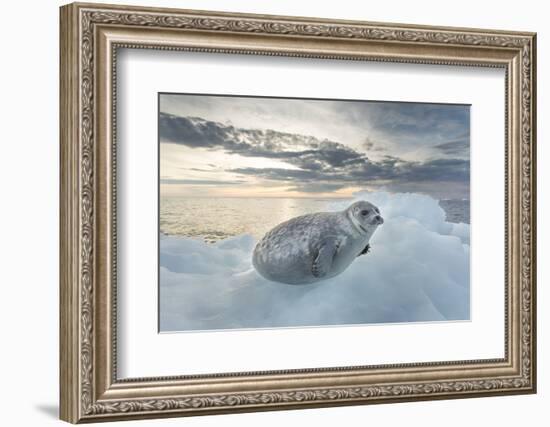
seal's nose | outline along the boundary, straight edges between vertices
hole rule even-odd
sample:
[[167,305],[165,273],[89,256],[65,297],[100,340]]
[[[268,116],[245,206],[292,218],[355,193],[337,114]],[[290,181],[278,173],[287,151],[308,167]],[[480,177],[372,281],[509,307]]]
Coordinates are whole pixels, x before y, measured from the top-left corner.
[[384,222],[383,218],[379,215],[376,215],[375,219],[376,219],[379,225],[383,224]]

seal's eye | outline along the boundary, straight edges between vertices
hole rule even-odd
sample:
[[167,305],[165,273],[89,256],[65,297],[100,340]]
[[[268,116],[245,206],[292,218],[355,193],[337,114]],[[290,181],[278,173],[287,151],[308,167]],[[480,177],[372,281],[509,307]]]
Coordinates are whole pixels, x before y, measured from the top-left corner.
[[362,210],[361,213],[361,215],[366,216],[369,214],[369,210]]

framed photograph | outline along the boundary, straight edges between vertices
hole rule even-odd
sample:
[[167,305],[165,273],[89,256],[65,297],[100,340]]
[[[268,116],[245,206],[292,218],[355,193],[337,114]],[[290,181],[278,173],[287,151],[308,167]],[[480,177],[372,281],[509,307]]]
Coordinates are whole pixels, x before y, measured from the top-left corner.
[[61,56],[60,111],[61,159],[60,418],[71,423],[528,393],[536,392],[536,308],[535,33],[421,26],[77,3],[61,7]]

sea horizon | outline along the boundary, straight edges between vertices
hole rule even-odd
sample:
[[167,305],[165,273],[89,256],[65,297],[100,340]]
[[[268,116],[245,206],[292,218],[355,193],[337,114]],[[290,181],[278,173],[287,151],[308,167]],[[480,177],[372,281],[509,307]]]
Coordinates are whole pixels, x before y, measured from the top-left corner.
[[[159,232],[164,235],[200,239],[208,243],[215,243],[224,239],[248,233],[258,240],[269,230],[280,223],[294,217],[314,212],[329,211],[335,210],[335,206],[347,200],[352,201],[354,197],[281,197],[263,196],[259,197],[237,196],[209,197],[201,196],[171,195],[160,196],[160,227]],[[470,203],[468,199],[439,199],[429,196],[436,200],[445,213],[447,222],[470,224],[469,208]]]

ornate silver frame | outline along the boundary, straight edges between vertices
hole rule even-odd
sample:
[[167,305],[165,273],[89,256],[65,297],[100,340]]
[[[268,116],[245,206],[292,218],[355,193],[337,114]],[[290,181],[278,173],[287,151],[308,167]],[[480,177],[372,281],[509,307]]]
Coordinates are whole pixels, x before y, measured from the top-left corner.
[[[61,137],[60,300],[60,350],[61,418],[72,423],[158,417],[451,398],[536,392],[535,288],[536,274],[535,68],[535,33],[435,27],[196,11],[76,3],[61,7],[60,133]],[[115,204],[116,56],[119,47],[307,57],[338,59],[501,67],[506,70],[506,174],[504,178],[506,187],[505,355],[503,359],[259,372],[166,378],[116,379],[116,255]]]

